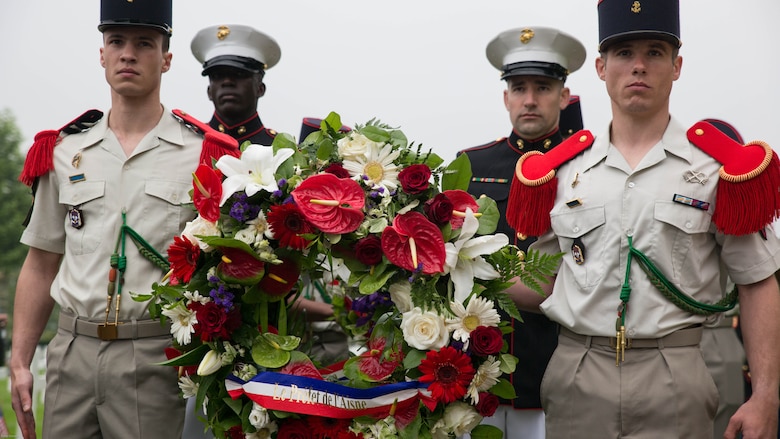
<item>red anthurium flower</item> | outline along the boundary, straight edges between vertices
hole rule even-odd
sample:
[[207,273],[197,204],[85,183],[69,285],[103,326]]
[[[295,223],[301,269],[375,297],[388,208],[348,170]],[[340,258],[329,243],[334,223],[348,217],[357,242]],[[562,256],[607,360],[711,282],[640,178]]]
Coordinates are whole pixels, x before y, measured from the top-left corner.
[[429,351],[419,365],[419,369],[424,375],[418,379],[422,382],[431,382],[428,388],[435,399],[446,404],[462,398],[466,393],[467,389],[475,374],[471,359],[464,353],[450,346],[446,346],[438,351]]
[[324,380],[322,376],[311,360],[307,358],[303,360],[292,360],[286,364],[283,368],[279,370],[279,373],[290,375],[307,377],[320,380]]
[[263,277],[265,270],[265,263],[257,258],[255,255],[240,248],[226,247],[221,247],[220,250],[223,253],[222,260],[217,266],[217,276],[221,279],[228,283],[233,283],[241,285],[252,285],[256,283]]
[[289,248],[297,250],[302,250],[311,243],[301,235],[313,233],[317,230],[309,223],[298,208],[296,204],[290,203],[281,205],[272,205],[267,215],[267,219],[269,226],[275,237],[279,242],[281,248]]
[[297,204],[299,209],[309,222],[325,233],[338,234],[348,233],[356,230],[364,219],[363,207],[365,202],[365,193],[358,183],[352,179],[339,178],[332,174],[326,173],[312,176],[306,179],[291,193]]
[[295,286],[301,271],[297,263],[293,259],[282,257],[282,264],[267,264],[265,268],[265,275],[258,284],[258,287],[265,293],[271,296],[276,297],[284,296]]
[[174,236],[174,241],[170,246],[168,250],[168,256],[173,272],[172,277],[178,281],[185,283],[189,282],[196,268],[200,251],[199,246],[189,241],[187,237]]
[[193,174],[193,184],[194,188],[193,197],[193,203],[201,216],[211,222],[216,222],[220,217],[220,202],[222,195],[222,186],[221,175],[211,167],[201,163]]
[[453,230],[458,229],[462,226],[465,216],[466,209],[471,208],[472,212],[477,213],[479,206],[472,195],[462,190],[447,190],[443,192],[451,202],[453,206],[453,214],[450,220],[451,225]]
[[382,381],[389,377],[400,364],[403,359],[403,354],[400,350],[389,353],[389,355],[385,355],[386,338],[382,337],[376,337],[368,340],[368,350],[355,359],[354,361],[358,362],[358,370],[369,379],[376,382]]
[[420,267],[423,274],[430,274],[443,272],[446,255],[443,237],[439,228],[428,220],[423,214],[416,212],[409,212],[394,218],[393,225],[385,228],[381,236],[382,250],[389,261],[395,265],[410,271],[415,271]]

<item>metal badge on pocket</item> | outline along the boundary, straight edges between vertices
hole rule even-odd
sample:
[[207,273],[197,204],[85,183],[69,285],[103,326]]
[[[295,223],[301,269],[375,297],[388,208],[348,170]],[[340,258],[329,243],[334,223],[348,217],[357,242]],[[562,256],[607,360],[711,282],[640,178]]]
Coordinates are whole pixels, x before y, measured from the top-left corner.
[[69,218],[71,227],[79,229],[84,225],[82,210],[75,206],[73,206],[69,209],[68,214]]

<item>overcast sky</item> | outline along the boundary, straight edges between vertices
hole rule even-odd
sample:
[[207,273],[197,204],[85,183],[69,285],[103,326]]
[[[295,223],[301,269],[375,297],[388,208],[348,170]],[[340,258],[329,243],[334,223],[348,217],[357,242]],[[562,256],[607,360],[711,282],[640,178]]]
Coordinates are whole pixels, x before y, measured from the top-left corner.
[[[282,48],[281,61],[266,74],[267,94],[260,100],[259,113],[267,126],[297,136],[303,116],[323,117],[332,110],[340,113],[345,124],[352,125],[376,117],[389,124],[401,127],[410,139],[431,148],[449,161],[459,149],[478,145],[509,134],[511,127],[502,100],[503,81],[485,57],[485,46],[498,32],[515,27],[554,26],[578,37],[589,51],[585,65],[566,81],[573,93],[581,96],[586,128],[600,135],[610,120],[610,107],[604,84],[597,78],[594,66],[598,36],[596,0],[480,0],[398,0],[385,2],[366,0],[175,0],[174,7],[171,72],[164,74],[162,101],[170,108],[180,108],[206,121],[214,110],[205,93],[207,82],[190,51],[190,40],[200,28],[217,24],[248,24],[273,36]],[[683,70],[672,94],[672,114],[687,126],[704,117],[720,118],[735,124],[747,140],[761,139],[780,150],[778,122],[780,55],[780,2],[773,0],[681,0]],[[23,133],[26,149],[37,130],[58,128],[89,108],[109,109],[109,92],[99,62],[99,1],[5,0],[0,8],[0,108],[11,109]]]

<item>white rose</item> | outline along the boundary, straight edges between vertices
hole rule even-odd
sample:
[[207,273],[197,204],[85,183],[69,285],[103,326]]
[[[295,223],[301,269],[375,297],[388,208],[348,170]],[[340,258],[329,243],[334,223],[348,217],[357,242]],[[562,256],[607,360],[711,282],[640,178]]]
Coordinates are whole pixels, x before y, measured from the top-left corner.
[[214,373],[222,367],[222,363],[220,354],[214,350],[210,350],[204,357],[201,361],[197,369],[197,375],[202,376],[206,376]]
[[249,421],[255,428],[259,430],[265,427],[270,422],[270,418],[266,409],[256,403],[253,403],[253,407],[250,413],[249,417]]
[[195,236],[195,235],[206,236],[219,236],[220,232],[216,223],[207,220],[198,215],[192,222],[187,222],[183,231],[182,232],[182,236],[188,238],[190,242],[197,243],[201,250],[208,252],[214,250]]
[[457,438],[472,431],[483,419],[471,405],[460,401],[456,401],[446,406],[442,419],[444,428],[447,432],[454,433]]
[[388,289],[390,294],[391,299],[401,313],[405,313],[409,311],[414,307],[411,298],[411,283],[402,281],[390,285]]
[[235,233],[234,239],[241,241],[251,246],[255,243],[257,237],[257,233],[255,227],[247,227]]
[[409,345],[420,350],[426,350],[439,349],[448,343],[450,337],[443,317],[433,312],[429,311],[423,312],[418,306],[410,311],[403,313],[402,318],[401,327],[404,338]]
[[382,145],[372,141],[362,134],[353,132],[348,135],[338,140],[337,145],[339,155],[345,159],[364,158],[367,151],[370,146],[374,146],[377,150],[381,148]]

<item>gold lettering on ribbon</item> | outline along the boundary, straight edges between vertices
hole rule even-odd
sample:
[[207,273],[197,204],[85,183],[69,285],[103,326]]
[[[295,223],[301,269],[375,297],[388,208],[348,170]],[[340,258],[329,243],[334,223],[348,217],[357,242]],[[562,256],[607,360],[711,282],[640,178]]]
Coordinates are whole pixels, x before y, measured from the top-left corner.
[[309,405],[314,404],[320,404],[348,410],[362,410],[367,408],[368,402],[361,400],[355,400],[336,394],[316,390],[312,388],[300,388],[294,384],[289,387],[276,385],[275,383],[272,397],[274,401],[288,402],[292,402]]

